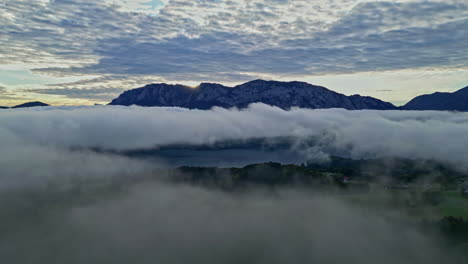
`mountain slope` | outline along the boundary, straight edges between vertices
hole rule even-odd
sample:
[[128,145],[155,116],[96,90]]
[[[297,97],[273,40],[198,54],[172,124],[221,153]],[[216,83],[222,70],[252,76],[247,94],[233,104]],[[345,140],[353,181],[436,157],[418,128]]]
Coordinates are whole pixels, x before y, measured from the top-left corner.
[[402,107],[402,109],[407,110],[440,110],[463,111],[468,111],[468,87],[466,87],[453,93],[443,93],[437,92],[432,94],[422,95],[415,98]]
[[310,108],[314,109],[323,108],[343,108],[352,110],[363,109],[396,109],[395,105],[370,97],[365,97],[357,95],[347,96],[332,91],[320,86],[316,86],[303,82],[282,82],[272,81],[256,80],[233,87],[227,87],[219,84],[211,83],[202,83],[198,87],[194,88],[181,85],[157,84],[148,85],[144,87],[131,90],[125,92],[111,102],[110,105],[120,105],[159,106],[174,106],[199,109],[208,109],[214,106],[225,107],[225,108],[234,107],[244,108],[250,104],[258,102],[280,107],[284,109],[295,107]]

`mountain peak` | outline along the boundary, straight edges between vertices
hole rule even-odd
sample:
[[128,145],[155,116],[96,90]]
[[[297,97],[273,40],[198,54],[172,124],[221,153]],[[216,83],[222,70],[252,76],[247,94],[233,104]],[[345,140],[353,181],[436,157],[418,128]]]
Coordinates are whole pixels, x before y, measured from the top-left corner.
[[197,88],[202,88],[200,89],[207,88],[220,88],[224,87],[223,85],[216,83],[200,83],[199,87],[198,85]]
[[253,84],[257,84],[269,82],[273,82],[271,81],[261,79],[257,79],[255,80],[249,81],[243,84],[244,85]]
[[315,86],[313,85],[305,82],[293,81],[280,81],[270,80],[256,79],[258,80],[253,80],[240,85],[238,86],[251,85],[282,85],[286,87],[288,86],[295,85],[304,85]]

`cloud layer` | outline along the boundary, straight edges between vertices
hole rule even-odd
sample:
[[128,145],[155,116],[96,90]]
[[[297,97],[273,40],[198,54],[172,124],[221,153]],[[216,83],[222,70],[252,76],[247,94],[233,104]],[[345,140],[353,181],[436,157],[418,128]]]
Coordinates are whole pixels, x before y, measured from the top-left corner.
[[259,138],[275,139],[281,137],[294,139],[294,147],[305,153],[343,154],[355,158],[391,156],[415,159],[432,159],[453,164],[466,169],[467,148],[468,117],[465,113],[442,112],[384,111],[348,111],[340,109],[321,110],[295,109],[288,111],[262,104],[254,104],[244,110],[215,108],[209,111],[191,110],[179,108],[154,108],[107,106],[87,107],[53,107],[29,109],[5,110],[0,113],[0,139],[3,153],[24,146],[68,150],[72,148],[124,150],[147,149],[176,144],[204,145],[229,140],[245,140]]
[[[448,69],[467,67],[467,38],[468,4],[463,0],[440,1],[371,1],[325,0],[315,1],[257,0],[252,1],[208,0],[187,1],[183,0],[159,1],[113,1],[65,0],[45,1],[6,0],[0,6],[0,65],[22,64],[26,67],[36,68],[35,73],[63,76],[76,75],[95,75],[122,80],[148,78],[170,81],[211,81],[238,82],[260,77],[265,78],[301,78],[305,76],[425,68]],[[61,88],[41,89],[37,93],[53,94],[75,98],[78,94],[65,85]],[[152,3],[161,7],[153,11],[136,8],[143,5],[150,7]],[[95,88],[106,89],[101,79],[95,79]],[[120,88],[132,88],[128,83],[121,83]]]
[[[127,263],[137,261],[141,263],[248,263],[353,263],[402,263],[406,264],[439,263],[446,261],[456,261],[450,251],[430,235],[421,233],[411,225],[396,224],[385,217],[367,212],[336,200],[293,191],[280,192],[274,197],[263,194],[252,194],[236,197],[217,192],[189,187],[170,186],[159,183],[133,187],[126,193],[110,195],[98,195],[95,202],[70,202],[65,199],[72,193],[61,193],[62,201],[43,203],[54,196],[54,192],[36,194],[39,199],[25,202],[12,214],[3,216],[1,221],[9,226],[9,232],[1,232],[0,253],[6,261],[18,263],[33,262],[38,264],[55,262],[80,263]],[[33,214],[36,221],[27,221]],[[10,208],[18,204],[9,203]],[[37,210],[46,206],[48,210]],[[2,204],[2,209],[9,209]]]
[[436,236],[421,232],[397,213],[388,211],[384,214],[362,209],[336,198],[294,190],[282,190],[272,195],[261,191],[237,196],[206,189],[164,183],[155,169],[159,164],[154,161],[133,159],[87,150],[92,147],[125,150],[167,145],[176,143],[205,144],[231,139],[293,137],[297,143],[295,147],[310,155],[340,150],[354,157],[393,156],[416,158],[433,158],[466,169],[468,115],[461,113],[439,112],[315,110],[295,109],[288,111],[256,103],[245,110],[215,108],[209,111],[190,110],[178,108],[153,108],[106,106],[84,107],[52,107],[4,110],[0,112],[0,239],[0,254],[5,261],[13,263],[127,263],[137,261],[141,263],[342,263],[427,263],[456,262],[456,257]]

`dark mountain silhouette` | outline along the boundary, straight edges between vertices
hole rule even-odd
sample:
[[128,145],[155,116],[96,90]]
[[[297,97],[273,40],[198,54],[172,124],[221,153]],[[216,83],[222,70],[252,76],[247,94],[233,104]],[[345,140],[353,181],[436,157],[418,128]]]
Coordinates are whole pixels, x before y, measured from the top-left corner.
[[14,108],[20,108],[35,107],[44,106],[48,106],[50,105],[37,101],[33,102],[29,102],[22,104],[11,107]]
[[453,93],[444,93],[438,92],[431,94],[422,95],[415,98],[402,107],[402,109],[407,110],[440,110],[463,111],[468,111],[468,86]]
[[203,83],[194,88],[182,85],[156,84],[151,84],[144,87],[126,91],[117,98],[111,101],[110,105],[123,105],[127,106],[131,105],[148,106],[175,106],[196,109],[208,109],[214,106],[229,108],[234,107],[243,108],[252,103],[260,102],[286,109],[293,107],[310,108],[314,109],[323,108],[343,108],[351,110],[366,109],[376,109],[380,110],[397,109],[394,105],[375,98],[357,95],[348,96],[329,90],[326,88],[309,84],[304,82],[285,82],[256,80],[233,87],[227,87],[220,84],[210,83]]

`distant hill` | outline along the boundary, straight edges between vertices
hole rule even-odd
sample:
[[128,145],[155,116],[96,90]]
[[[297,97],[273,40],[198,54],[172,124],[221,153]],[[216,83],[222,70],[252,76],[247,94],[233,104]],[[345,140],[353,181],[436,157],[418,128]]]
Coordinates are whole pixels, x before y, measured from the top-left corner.
[[33,102],[30,102],[14,106],[11,108],[19,108],[36,107],[44,106],[48,106],[50,105],[37,101]]
[[440,110],[463,111],[468,111],[468,87],[466,87],[453,93],[445,93],[437,92],[432,94],[422,95],[415,98],[402,107],[402,109],[407,110]]
[[309,108],[313,109],[326,108],[343,108],[351,110],[366,109],[376,109],[381,110],[398,109],[393,105],[375,98],[357,95],[348,96],[335,92],[323,87],[313,85],[303,82],[285,82],[256,80],[233,87],[227,87],[220,84],[212,83],[203,83],[195,88],[181,85],[159,84],[151,84],[144,87],[126,91],[117,98],[111,101],[110,105],[123,105],[127,106],[131,105],[148,106],[174,106],[195,109],[209,109],[214,106],[229,108],[234,107],[243,108],[252,103],[260,102],[286,109],[293,107]]

